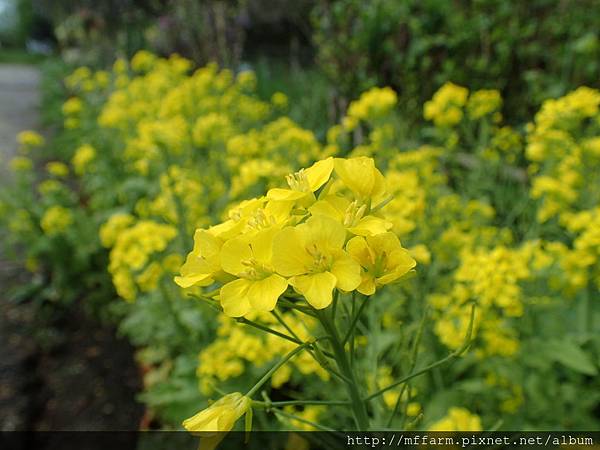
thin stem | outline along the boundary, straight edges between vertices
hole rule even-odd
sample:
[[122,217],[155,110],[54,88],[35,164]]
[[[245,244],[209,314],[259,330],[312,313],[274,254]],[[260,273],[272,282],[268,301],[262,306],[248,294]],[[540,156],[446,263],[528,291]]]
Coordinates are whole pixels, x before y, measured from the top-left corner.
[[285,356],[277,363],[270,369],[261,378],[248,392],[246,396],[251,398],[262,386],[266,381],[268,381],[273,374],[293,357],[298,353],[311,344],[306,343],[301,345],[300,345],[295,349],[290,352]]
[[356,425],[358,430],[369,430],[369,418],[367,413],[366,404],[361,397],[359,386],[356,376],[349,361],[343,345],[340,339],[335,325],[330,319],[327,313],[322,310],[317,310],[318,317],[322,325],[329,334],[331,338],[331,344],[333,353],[337,364],[341,374],[349,380],[346,384],[348,394],[350,398]]
[[300,341],[300,339],[296,333],[290,328],[281,316],[276,310],[272,310],[271,313],[276,319],[293,337],[299,341]]
[[281,306],[285,306],[311,316],[315,318],[315,315],[313,311],[308,307],[302,306],[304,305],[299,305],[284,298],[280,298],[277,303],[281,305]]
[[466,338],[464,344],[457,350],[451,353],[446,357],[423,368],[406,376],[399,380],[381,389],[365,398],[365,401],[369,401],[405,382],[422,374],[434,369],[459,356],[466,351],[470,344],[473,329],[475,306],[473,304],[471,312],[471,318]]
[[335,323],[335,319],[338,302],[339,295],[339,291],[336,289],[333,296],[332,307],[332,311],[331,316],[333,323]]
[[251,326],[265,332],[272,334],[281,338],[300,345],[305,345],[305,343],[300,340],[293,337],[272,329],[266,326],[249,320],[242,317],[235,319],[240,323]]
[[253,407],[255,405],[267,408],[274,407],[290,406],[299,405],[326,405],[337,406],[348,405],[351,403],[348,401],[337,401],[315,400],[301,400],[279,401],[254,401],[253,399],[252,403]]
[[[426,309],[420,321],[419,327],[416,334],[411,353],[410,359],[409,372],[413,372],[417,362],[418,346],[421,340],[422,335],[428,312],[428,309]],[[389,418],[387,423],[387,427],[390,427],[395,415],[397,414],[404,392],[406,392],[407,384],[404,385],[396,402],[393,411]]]
[[343,340],[341,342],[342,346],[346,346],[345,345],[352,334],[353,333],[359,319],[366,305],[369,298],[368,296],[365,296],[363,302],[354,316],[351,324],[345,335]]

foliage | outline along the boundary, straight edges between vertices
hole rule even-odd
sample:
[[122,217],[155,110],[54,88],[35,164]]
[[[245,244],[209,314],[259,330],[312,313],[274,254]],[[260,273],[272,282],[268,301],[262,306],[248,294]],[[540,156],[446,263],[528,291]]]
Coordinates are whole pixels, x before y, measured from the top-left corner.
[[[60,146],[47,147],[36,133],[21,134],[19,155],[10,163],[16,183],[1,195],[2,225],[14,247],[23,251],[24,268],[39,277],[55,302],[87,301],[91,291],[102,295],[105,305],[122,316],[121,329],[139,349],[138,358],[145,372],[142,399],[166,426],[173,426],[203,407],[208,399],[223,398],[185,423],[188,428],[205,431],[213,418],[221,431],[231,429],[242,415],[260,429],[336,428],[475,429],[593,429],[598,427],[598,352],[600,244],[598,237],[600,92],[584,87],[545,103],[525,128],[504,124],[501,93],[446,84],[423,106],[424,124],[407,145],[405,121],[400,120],[399,96],[392,88],[370,88],[349,104],[342,118],[320,138],[288,117],[289,98],[277,91],[267,101],[257,97],[257,77],[250,71],[233,72],[210,65],[194,70],[190,61],[174,55],[166,59],[141,51],[130,61],[118,59],[110,72],[77,68],[64,81],[70,97],[64,102]],[[109,306],[113,286],[122,301]]]
[[[505,100],[505,111],[512,121],[525,121],[544,98],[558,96],[582,84],[597,86],[598,56],[600,51],[597,15],[588,13],[600,6],[597,0],[555,2],[546,0],[525,1],[472,1],[414,0],[405,1],[377,0],[365,3],[359,0],[319,0],[313,14],[314,36],[319,64],[327,74],[343,99],[352,98],[360,92],[375,85],[389,85],[396,89],[403,100],[401,107],[414,121],[423,102],[431,97],[434,91],[446,81],[467,84],[473,88],[493,88],[501,91]],[[341,104],[340,113],[346,108]]]

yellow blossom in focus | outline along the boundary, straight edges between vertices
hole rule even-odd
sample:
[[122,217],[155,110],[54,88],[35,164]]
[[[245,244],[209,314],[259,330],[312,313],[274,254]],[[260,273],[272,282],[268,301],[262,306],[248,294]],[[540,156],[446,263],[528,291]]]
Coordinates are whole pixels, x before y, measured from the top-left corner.
[[236,276],[239,278],[224,285],[221,289],[219,297],[225,314],[234,317],[245,316],[251,309],[259,311],[269,311],[273,310],[279,297],[286,289],[288,285],[287,280],[275,273],[271,261],[273,250],[273,238],[278,229],[271,228],[260,231],[249,237],[244,236],[232,239],[226,242],[221,249],[221,265],[224,271]]
[[193,286],[207,286],[213,283],[217,273],[221,272],[221,266],[220,251],[224,241],[207,230],[197,229],[194,235],[194,248],[188,255],[184,264],[181,268],[181,275],[174,278],[179,287],[186,288]]
[[310,304],[317,309],[324,309],[331,303],[333,290],[336,287],[344,291],[351,291],[357,288],[361,282],[361,272],[360,265],[349,256],[343,249],[346,238],[346,230],[341,224],[334,220],[325,216],[313,216],[305,223],[292,227],[286,227],[275,235],[273,245],[277,250],[273,255],[273,264],[278,273],[289,278],[289,283],[298,292],[303,295]]
[[402,245],[396,235],[390,232],[380,234],[364,238],[358,236],[351,239],[347,245],[347,252],[363,267],[362,280],[357,290],[364,295],[373,295],[378,287],[391,283],[396,281],[416,266],[416,262]]

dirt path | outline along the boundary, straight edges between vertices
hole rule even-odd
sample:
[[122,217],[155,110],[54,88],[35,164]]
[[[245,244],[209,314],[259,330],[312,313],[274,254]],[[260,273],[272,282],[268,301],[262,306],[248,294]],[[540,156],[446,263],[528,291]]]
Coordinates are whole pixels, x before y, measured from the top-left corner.
[[17,133],[26,129],[37,128],[39,124],[38,112],[40,101],[40,93],[39,89],[40,77],[38,69],[32,66],[22,65],[0,64],[0,156],[2,163],[0,167],[0,175],[6,175],[6,163],[16,150],[16,143],[15,138]]
[[[24,271],[6,261],[2,243],[0,239],[0,431],[29,430],[133,430],[138,428],[143,408],[134,398],[141,387],[138,369],[133,360],[134,349],[125,340],[116,338],[114,328],[88,317],[77,304],[61,311],[54,307],[43,310],[37,297],[18,303],[9,300],[10,288],[28,281]],[[0,64],[0,186],[10,178],[7,163],[17,150],[16,135],[24,129],[39,129],[40,73],[36,67],[30,66]]]
[[[0,242],[0,355],[0,427],[0,431],[25,429],[31,417],[33,406],[31,397],[22,395],[33,388],[37,381],[35,377],[28,376],[27,372],[31,373],[31,368],[35,363],[35,344],[19,332],[20,325],[31,320],[30,313],[22,308],[16,308],[6,302],[6,292],[11,279],[16,276],[14,268],[3,260],[3,249]],[[9,173],[6,165],[16,151],[16,134],[24,129],[35,128],[38,124],[38,111],[40,99],[39,86],[40,76],[38,70],[31,66],[0,64],[0,184],[4,181]]]

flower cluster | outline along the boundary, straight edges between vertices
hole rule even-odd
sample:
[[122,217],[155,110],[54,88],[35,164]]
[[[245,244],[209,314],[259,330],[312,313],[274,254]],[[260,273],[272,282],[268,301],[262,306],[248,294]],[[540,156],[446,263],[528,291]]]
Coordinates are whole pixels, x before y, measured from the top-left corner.
[[176,281],[181,287],[208,286],[216,282],[221,284],[219,299],[225,314],[234,317],[244,316],[251,312],[273,311],[280,296],[290,287],[316,309],[323,309],[331,304],[335,288],[343,292],[357,291],[370,296],[381,286],[396,281],[412,269],[416,263],[394,234],[388,231],[393,226],[380,211],[386,200],[385,180],[370,158],[361,157],[349,159],[329,158],[318,162],[309,168],[287,176],[288,188],[273,188],[263,197],[244,202],[230,214],[230,219],[212,228],[196,230],[194,248],[187,258]]

